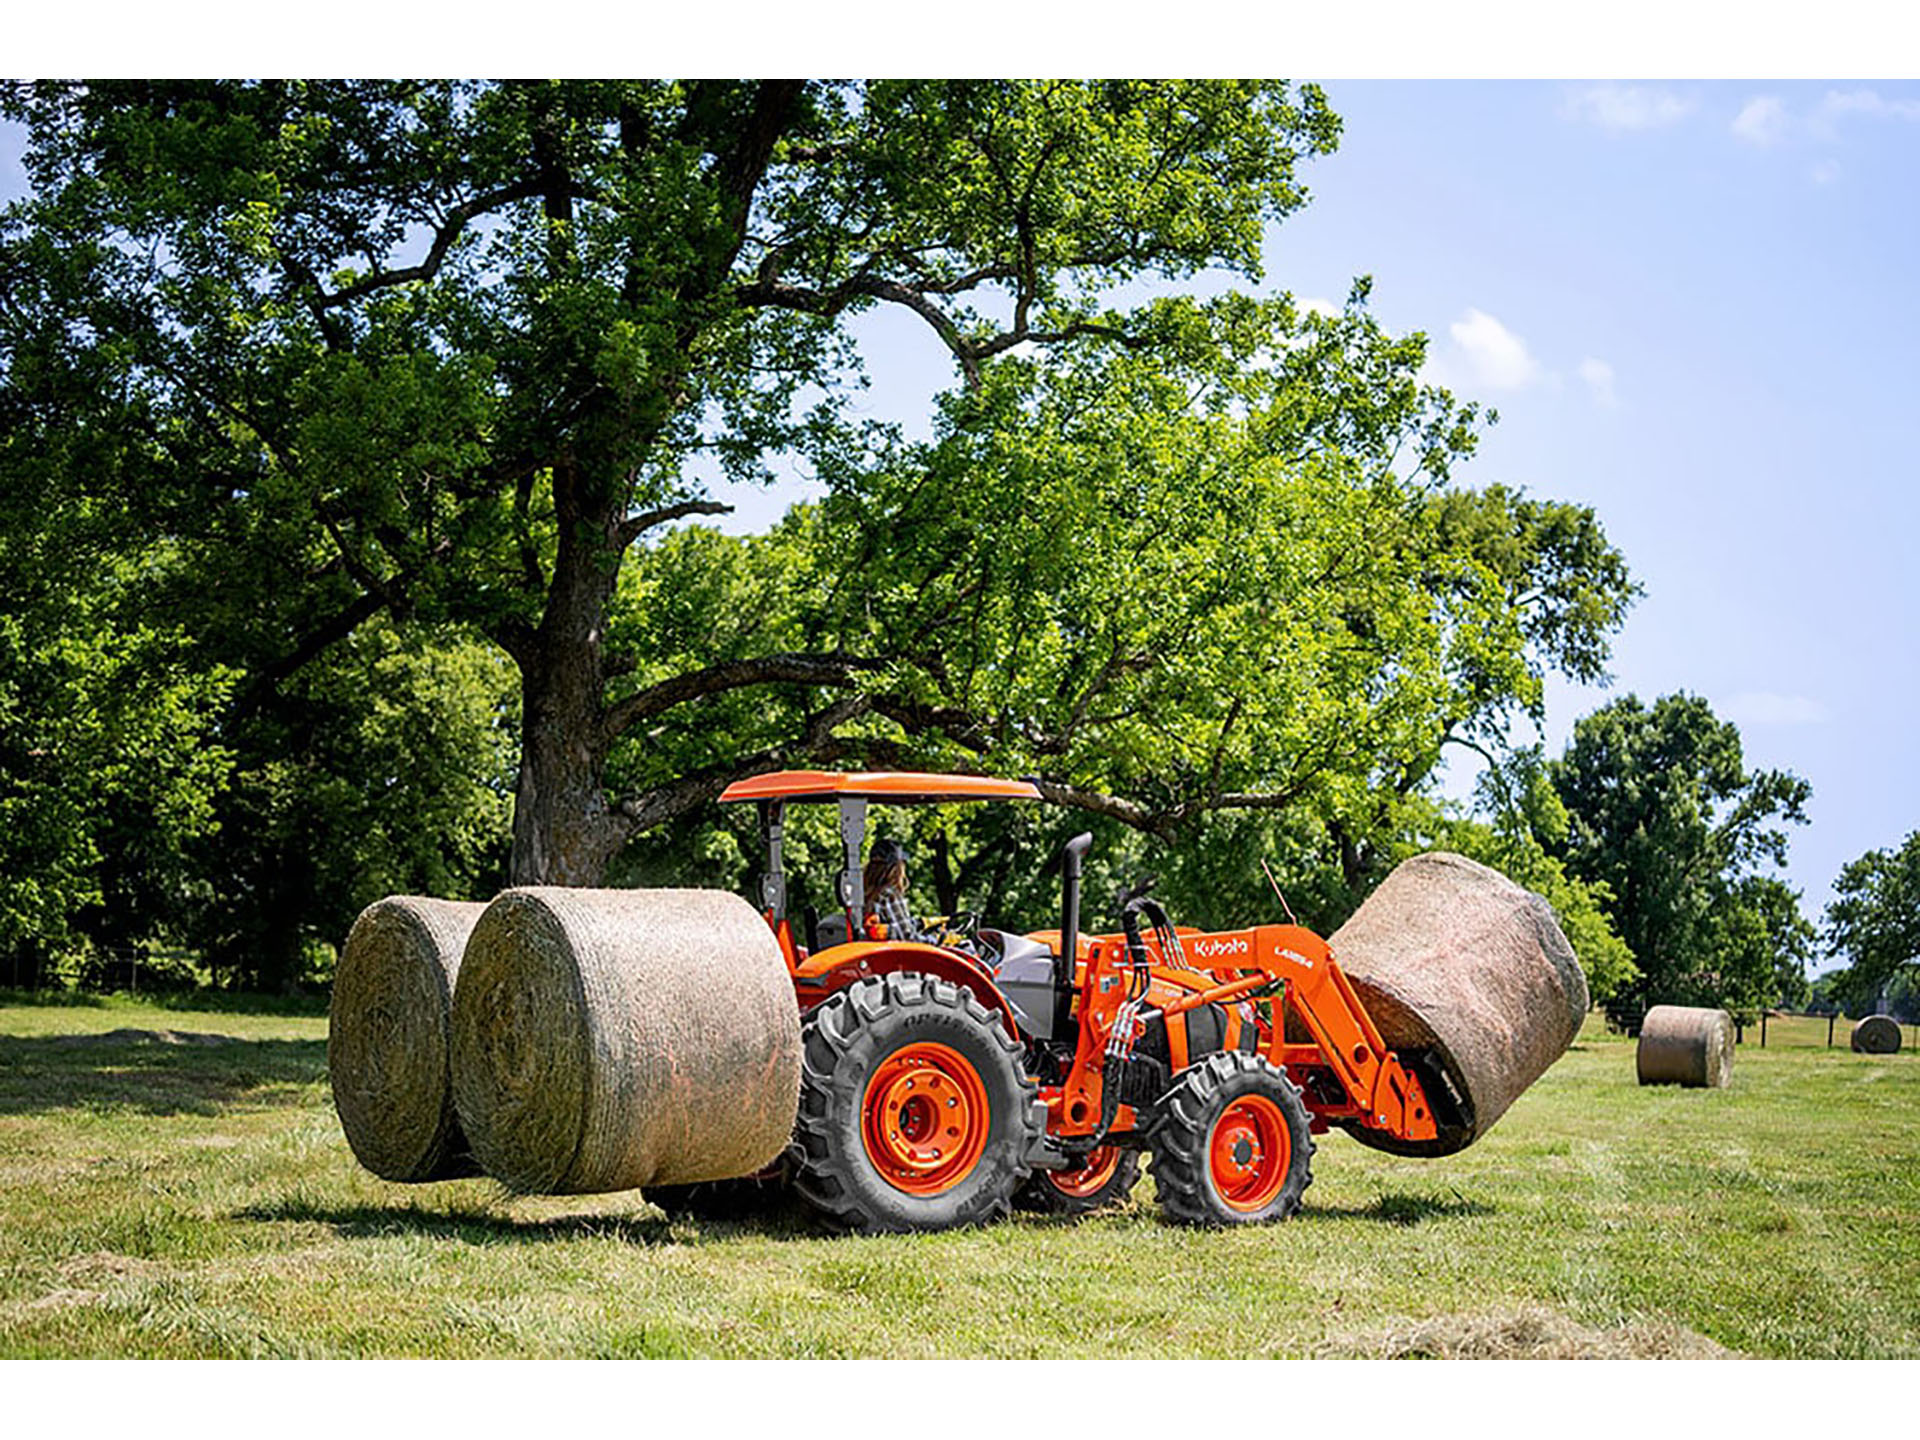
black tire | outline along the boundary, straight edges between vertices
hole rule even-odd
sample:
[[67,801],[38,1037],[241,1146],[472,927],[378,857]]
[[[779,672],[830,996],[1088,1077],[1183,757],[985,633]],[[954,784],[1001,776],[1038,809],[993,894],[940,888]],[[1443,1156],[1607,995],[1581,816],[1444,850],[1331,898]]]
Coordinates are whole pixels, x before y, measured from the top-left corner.
[[[1113,1148],[1112,1168],[1094,1185],[1087,1185],[1086,1167],[1076,1171],[1056,1171],[1036,1169],[1014,1198],[1015,1207],[1025,1211],[1060,1215],[1079,1216],[1124,1203],[1139,1179],[1141,1157],[1136,1150]],[[1102,1170],[1107,1162],[1097,1149],[1094,1157]]]
[[[896,973],[860,981],[816,1007],[803,1026],[802,1080],[796,1133],[796,1191],[820,1217],[837,1228],[869,1232],[935,1230],[978,1224],[1001,1217],[1030,1170],[1030,1159],[1044,1132],[1046,1114],[1034,1080],[1021,1070],[1021,1048],[974,994],[952,983],[915,973]],[[908,1190],[884,1173],[875,1151],[884,1158],[907,1157],[933,1168],[917,1173],[902,1168],[892,1173],[920,1189]],[[963,1122],[960,1128],[938,1131],[936,1091]],[[920,1090],[900,1105],[916,1075],[925,1077]],[[917,1056],[936,1056],[923,1070]]]
[[[1263,1057],[1235,1051],[1215,1054],[1181,1072],[1164,1102],[1162,1120],[1154,1136],[1153,1173],[1163,1214],[1170,1221],[1186,1225],[1219,1226],[1273,1222],[1294,1214],[1311,1179],[1312,1142],[1307,1109],[1298,1086]],[[1226,1149],[1225,1166],[1246,1166],[1244,1171],[1215,1167],[1214,1132],[1232,1110],[1228,1124],[1242,1130],[1241,1141]],[[1287,1147],[1284,1163],[1274,1157],[1283,1136]]]
[[793,1204],[792,1170],[789,1158],[785,1155],[773,1166],[752,1176],[674,1186],[647,1187],[643,1192],[644,1198],[672,1218],[693,1218],[727,1220],[772,1217]]

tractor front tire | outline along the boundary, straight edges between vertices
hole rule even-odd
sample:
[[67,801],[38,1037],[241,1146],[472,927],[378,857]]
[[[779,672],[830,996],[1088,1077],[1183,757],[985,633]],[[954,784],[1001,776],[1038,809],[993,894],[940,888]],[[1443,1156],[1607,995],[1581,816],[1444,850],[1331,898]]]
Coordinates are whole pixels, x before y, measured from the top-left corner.
[[868,1232],[939,1230],[984,1223],[1005,1214],[1013,1194],[1026,1179],[1046,1122],[1035,1081],[1021,1070],[1021,1048],[977,996],[951,982],[903,971],[863,980],[818,1005],[804,1023],[795,1190],[820,1216],[836,1228]]
[[1036,1169],[1014,1198],[1015,1207],[1030,1212],[1078,1216],[1125,1203],[1140,1174],[1140,1152],[1112,1145],[1095,1148],[1085,1165],[1071,1170]]
[[1302,1092],[1283,1072],[1261,1056],[1233,1051],[1214,1054],[1180,1073],[1168,1095],[1154,1140],[1153,1173],[1163,1214],[1174,1223],[1213,1227],[1278,1221],[1294,1214],[1311,1179],[1310,1164],[1314,1148]]

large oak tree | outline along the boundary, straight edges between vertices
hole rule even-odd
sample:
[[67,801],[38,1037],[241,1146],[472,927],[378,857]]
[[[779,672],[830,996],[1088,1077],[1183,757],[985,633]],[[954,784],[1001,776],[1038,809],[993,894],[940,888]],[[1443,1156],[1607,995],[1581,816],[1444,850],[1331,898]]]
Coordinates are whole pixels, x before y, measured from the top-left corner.
[[[6,340],[109,378],[115,421],[139,455],[118,467],[141,487],[122,501],[146,508],[204,563],[182,570],[179,610],[258,619],[232,659],[255,678],[250,703],[374,615],[448,617],[480,627],[520,668],[524,728],[511,869],[516,880],[594,881],[631,832],[707,798],[704,786],[620,796],[606,789],[608,754],[632,727],[688,700],[745,685],[832,685],[884,658],[811,650],[774,652],[687,671],[639,696],[609,694],[643,659],[608,646],[608,615],[627,550],[664,523],[719,508],[702,498],[700,458],[735,476],[756,475],[779,452],[830,468],[860,451],[846,319],[868,306],[900,306],[926,322],[970,387],[1009,354],[1152,345],[1135,314],[1102,300],[1114,285],[1217,268],[1257,275],[1263,226],[1303,202],[1298,163],[1333,148],[1338,125],[1318,90],[1277,84],[718,81],[496,84],[365,82],[40,84],[11,91],[6,113],[28,125],[35,199],[8,217]],[[785,739],[789,758],[832,748],[837,714],[824,705]]]

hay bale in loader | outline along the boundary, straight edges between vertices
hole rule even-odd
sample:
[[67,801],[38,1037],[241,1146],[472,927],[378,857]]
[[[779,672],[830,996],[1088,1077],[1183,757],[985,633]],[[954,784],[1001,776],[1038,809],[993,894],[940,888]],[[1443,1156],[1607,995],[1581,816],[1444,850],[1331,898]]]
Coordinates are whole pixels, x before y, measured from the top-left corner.
[[1461,1104],[1433,1141],[1404,1141],[1378,1130],[1352,1125],[1349,1132],[1363,1144],[1404,1156],[1435,1157],[1456,1153],[1484,1135],[1512,1102],[1565,1052],[1579,1030],[1590,1000],[1584,974],[1547,901],[1487,867],[1455,854],[1434,851],[1403,861],[1330,939],[1331,949],[1390,1048],[1403,1054],[1424,1051]]
[[1899,1023],[1890,1015],[1876,1014],[1864,1018],[1855,1024],[1851,1033],[1850,1045],[1853,1052],[1880,1055],[1896,1054],[1901,1049],[1902,1035]]
[[452,1100],[448,1034],[451,1000],[464,947],[486,904],[393,895],[370,905],[355,921],[341,956],[332,989],[327,1057],[336,1109],[353,1154],[366,1169],[391,1182],[418,1183],[478,1174],[458,1125]]
[[1673,1084],[1691,1088],[1717,1088],[1729,1085],[1734,1056],[1735,1029],[1730,1014],[1719,1008],[1657,1005],[1647,1010],[1642,1022],[1636,1052],[1636,1071],[1639,1085]]
[[452,1010],[453,1086],[459,1120],[486,1172],[522,1193],[585,1194],[725,1179],[751,1174],[774,1160],[787,1145],[797,1112],[800,1075],[800,1023],[792,982],[777,942],[763,917],[739,896],[705,889],[605,890],[534,887],[506,891],[480,917],[463,958]]

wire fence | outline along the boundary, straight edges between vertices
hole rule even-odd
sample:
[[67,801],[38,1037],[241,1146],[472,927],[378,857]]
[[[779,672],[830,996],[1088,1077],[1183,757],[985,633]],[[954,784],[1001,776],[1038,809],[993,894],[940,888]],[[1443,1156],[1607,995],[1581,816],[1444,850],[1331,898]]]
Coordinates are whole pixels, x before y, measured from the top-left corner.
[[[1743,1045],[1756,1045],[1762,1048],[1849,1048],[1855,1019],[1840,1015],[1782,1012],[1766,1012],[1756,1022],[1736,1026],[1736,1042]],[[1920,1046],[1920,1025],[1901,1023],[1902,1049]]]

